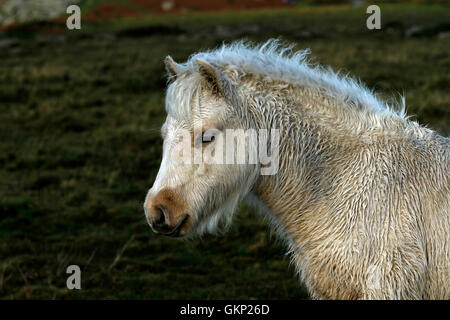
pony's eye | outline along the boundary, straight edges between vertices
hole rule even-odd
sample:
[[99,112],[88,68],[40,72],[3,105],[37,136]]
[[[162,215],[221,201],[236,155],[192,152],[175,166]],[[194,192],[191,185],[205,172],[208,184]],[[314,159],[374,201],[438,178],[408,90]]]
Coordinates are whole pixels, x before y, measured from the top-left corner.
[[215,140],[215,136],[214,135],[206,136],[205,135],[204,131],[202,134],[202,143],[207,143],[211,142]]

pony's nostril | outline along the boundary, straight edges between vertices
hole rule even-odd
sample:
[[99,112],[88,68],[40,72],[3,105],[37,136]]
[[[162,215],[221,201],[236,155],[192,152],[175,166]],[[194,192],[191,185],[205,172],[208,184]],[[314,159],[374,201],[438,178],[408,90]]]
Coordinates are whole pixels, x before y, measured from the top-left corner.
[[159,206],[155,209],[157,209],[158,218],[155,221],[155,226],[159,227],[161,228],[166,226],[166,221],[164,209],[161,207]]

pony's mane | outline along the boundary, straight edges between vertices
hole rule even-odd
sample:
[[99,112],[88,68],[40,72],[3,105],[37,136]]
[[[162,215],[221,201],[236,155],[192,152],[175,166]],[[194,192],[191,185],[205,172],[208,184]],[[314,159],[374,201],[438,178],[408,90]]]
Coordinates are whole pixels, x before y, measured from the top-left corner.
[[184,71],[195,74],[198,68],[196,59],[202,59],[214,65],[220,69],[225,69],[239,76],[246,75],[252,75],[264,78],[265,81],[279,81],[296,86],[320,89],[327,95],[350,106],[356,106],[364,108],[374,113],[407,118],[405,114],[405,105],[403,96],[399,101],[392,100],[391,105],[379,99],[374,91],[369,89],[360,81],[354,78],[334,72],[331,68],[325,68],[317,64],[311,63],[307,58],[310,50],[293,51],[294,44],[285,45],[279,39],[272,39],[259,46],[247,41],[239,41],[228,44],[224,44],[219,48],[194,54],[184,63],[180,65]]

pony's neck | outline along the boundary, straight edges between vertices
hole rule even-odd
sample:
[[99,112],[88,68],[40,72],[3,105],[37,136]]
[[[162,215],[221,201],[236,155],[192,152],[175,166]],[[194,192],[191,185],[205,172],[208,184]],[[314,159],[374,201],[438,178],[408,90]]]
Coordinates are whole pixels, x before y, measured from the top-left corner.
[[320,89],[293,86],[282,83],[263,83],[249,80],[247,86],[245,100],[249,126],[261,129],[279,129],[280,134],[279,155],[279,168],[277,174],[270,176],[259,176],[251,192],[285,225],[294,225],[289,221],[297,221],[309,213],[320,211],[332,191],[331,186],[346,164],[352,162],[354,157],[377,137],[384,139],[393,133],[396,139],[404,134],[405,120],[386,110],[376,110],[367,106],[359,106],[326,96]]
[[[329,194],[331,183],[338,173],[339,164],[348,161],[352,154],[361,144],[360,138],[347,126],[339,123],[345,114],[337,112],[337,103],[326,97],[321,97],[312,91],[300,88],[297,92],[282,91],[273,92],[269,95],[253,97],[248,107],[253,109],[250,113],[259,115],[252,121],[259,129],[280,129],[279,159],[278,173],[271,175],[258,177],[250,193],[265,207],[265,212],[270,212],[272,222],[289,237],[299,239],[293,234],[301,232],[301,221],[310,213],[314,213],[321,209]],[[290,226],[296,226],[295,229],[289,230]],[[264,100],[264,105],[256,104]]]

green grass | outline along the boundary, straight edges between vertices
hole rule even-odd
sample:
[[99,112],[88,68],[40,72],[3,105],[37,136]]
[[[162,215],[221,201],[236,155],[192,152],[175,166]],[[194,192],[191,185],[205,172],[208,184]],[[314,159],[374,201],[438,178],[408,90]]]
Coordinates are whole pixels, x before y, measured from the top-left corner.
[[82,11],[83,12],[87,12],[92,9],[100,5],[101,5],[113,2],[119,4],[123,5],[126,7],[139,11],[146,12],[150,12],[147,8],[140,6],[130,1],[126,0],[113,0],[115,1],[107,0],[83,0],[77,5],[79,5]]
[[[135,20],[124,19],[113,23],[84,25],[82,33],[67,32],[65,42],[43,42],[36,36],[0,51],[0,298],[63,299],[83,298],[132,299],[246,299],[307,299],[305,288],[297,280],[281,245],[269,234],[267,226],[247,204],[242,204],[239,215],[230,231],[221,237],[208,237],[187,242],[159,237],[151,232],[143,217],[142,202],[158,170],[161,154],[161,141],[158,130],[164,119],[164,93],[165,85],[163,59],[168,53],[181,62],[191,54],[246,35],[250,40],[263,41],[276,35],[298,43],[298,48],[310,47],[315,61],[356,75],[387,98],[400,92],[405,94],[408,112],[421,122],[438,128],[447,135],[450,123],[449,56],[450,38],[436,36],[406,37],[395,30],[366,31],[364,10],[344,7],[307,8],[291,10],[263,10],[247,13],[216,13],[146,18]],[[383,26],[394,21],[404,29],[417,24],[434,30],[449,21],[449,9],[407,5],[382,7]],[[66,266],[77,263],[82,268],[82,291],[65,290]],[[136,27],[176,26],[185,33],[136,37]],[[312,37],[301,35],[300,30],[311,30]],[[258,31],[248,27],[258,25]],[[117,34],[116,38],[104,34]]]

